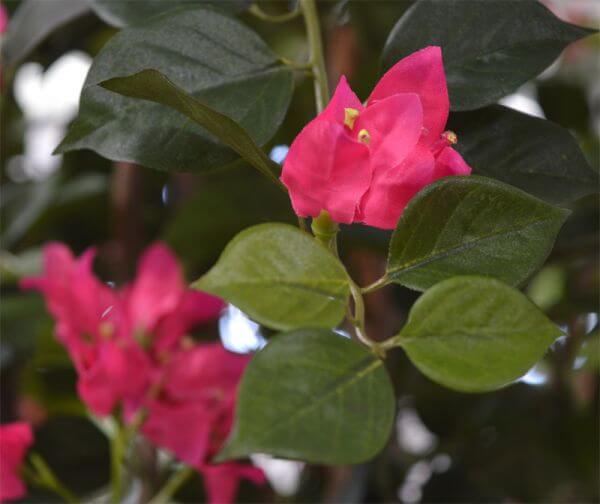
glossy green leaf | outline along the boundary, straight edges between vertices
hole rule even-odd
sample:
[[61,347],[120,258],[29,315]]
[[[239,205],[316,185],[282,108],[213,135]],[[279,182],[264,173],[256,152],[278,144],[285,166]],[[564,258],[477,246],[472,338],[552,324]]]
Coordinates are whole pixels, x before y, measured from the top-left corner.
[[131,75],[152,68],[166,75],[178,86],[208,107],[240,124],[259,146],[270,140],[284,118],[293,90],[291,69],[278,65],[277,57],[255,33],[234,19],[211,9],[176,10],[123,30],[109,41],[95,59],[84,85],[79,114],[57,151],[62,152],[77,149],[91,149],[112,160],[127,161],[166,171],[191,171],[208,170],[239,159],[237,154],[180,112],[158,104],[124,97],[100,87],[99,83],[113,78]]
[[549,121],[527,115],[499,105],[494,105],[478,111],[456,113],[451,116],[449,127],[459,134],[459,141],[456,147],[476,173],[506,182],[551,203],[563,204],[598,191],[600,179],[597,172],[589,166],[575,139],[569,131]]
[[222,460],[242,457],[257,452],[314,463],[335,464],[354,464],[370,459],[382,449],[389,438],[395,411],[394,395],[390,380],[382,362],[362,346],[353,341],[325,330],[301,330],[277,336],[255,355],[245,372],[240,387],[233,430],[218,458]]
[[279,168],[264,152],[254,141],[247,131],[229,117],[216,111],[205,103],[196,99],[175,85],[166,77],[156,70],[145,70],[132,76],[110,79],[99,84],[104,88],[128,97],[147,100],[164,105],[180,112],[200,125],[226,145],[232,149],[246,161],[272,180],[277,184],[281,184],[276,174]]
[[482,177],[471,176],[445,178],[425,188],[410,203],[404,212],[392,237],[386,275],[391,280],[417,290],[424,290],[438,282],[456,275],[475,274],[494,276],[512,285],[520,284],[539,268],[550,252],[557,234],[570,211],[554,207],[506,184]]
[[391,32],[385,46],[383,58],[386,67],[390,67],[400,59],[426,46],[438,45],[442,48],[452,110],[470,110],[491,104],[537,75],[554,61],[563,49],[570,43],[595,32],[562,21],[536,0],[443,0],[419,0],[400,19]]
[[111,25],[119,28],[143,21],[157,15],[162,14],[170,10],[184,8],[213,6],[225,11],[235,13],[244,10],[249,4],[250,0],[148,0],[138,1],[116,0],[86,0],[98,16],[107,23]]
[[86,3],[80,0],[54,0],[50,1],[38,0],[25,0],[20,3],[18,8],[10,20],[5,38],[2,41],[2,51],[3,65],[13,65],[26,56],[40,43],[55,30],[75,19],[87,13],[90,9]]
[[510,383],[522,376],[542,357],[551,343],[562,333],[535,305],[520,292],[495,279],[475,276],[463,276],[445,280],[427,291],[415,304],[410,312],[408,322],[396,338],[396,343],[404,349],[415,366],[431,379],[450,388],[468,392],[479,392],[497,389]]
[[333,327],[340,323],[345,314],[349,293],[349,284],[344,267],[332,254],[309,235],[290,225],[269,223],[258,225],[245,230],[239,234],[228,244],[215,266],[204,276],[195,283],[194,287],[226,299],[238,307],[260,323],[276,329],[294,329],[300,327]]

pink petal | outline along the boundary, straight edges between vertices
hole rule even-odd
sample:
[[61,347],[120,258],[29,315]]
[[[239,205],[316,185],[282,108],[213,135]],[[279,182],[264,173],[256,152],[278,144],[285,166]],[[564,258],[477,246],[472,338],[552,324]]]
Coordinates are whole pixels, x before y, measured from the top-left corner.
[[78,384],[78,391],[82,399],[94,413],[100,416],[105,416],[110,414],[118,403],[125,400],[130,402],[141,403],[151,381],[153,370],[147,357],[142,348],[135,344],[116,343],[112,340],[106,340],[97,345],[86,368],[80,370]]
[[364,108],[360,101],[349,86],[345,77],[342,75],[339,81],[334,94],[331,100],[323,112],[317,116],[316,120],[325,120],[339,124],[344,126],[345,113],[344,108],[352,108],[357,110],[360,112]]
[[436,157],[435,168],[435,178],[437,179],[445,176],[462,175],[471,175],[471,168],[457,151],[448,146],[442,149]]
[[242,355],[229,352],[219,343],[197,345],[193,349],[181,352],[174,357],[166,370],[164,388],[171,398],[182,401],[186,400],[224,398],[234,394],[243,372],[250,359],[250,355]]
[[8,13],[5,7],[1,2],[0,5],[0,34],[3,34],[6,30],[8,24],[9,18]]
[[357,134],[364,129],[370,134],[370,164],[373,175],[379,169],[385,169],[400,164],[404,159],[414,148],[421,135],[423,116],[421,104],[418,96],[412,92],[405,94],[397,94],[381,100],[369,106],[361,113],[356,122],[352,133]]
[[175,403],[164,400],[152,401],[148,407],[149,415],[142,429],[145,436],[155,444],[171,452],[180,460],[196,468],[201,467],[209,451],[212,425],[212,415],[201,402]]
[[[98,335],[98,329],[103,315],[116,301],[116,296],[113,291],[96,278],[92,270],[92,264],[95,254],[92,249],[88,250],[79,258],[75,259],[68,248],[64,244],[54,243],[44,246],[44,273],[41,277],[23,279],[20,286],[25,289],[36,289],[43,293],[49,310],[57,322],[58,334],[62,343],[68,346],[75,343],[74,339],[80,339],[84,337],[92,338]],[[69,340],[65,339],[65,335],[69,335]]]
[[436,46],[431,46],[420,50],[400,60],[384,74],[375,87],[368,100],[368,105],[398,93],[415,93],[419,95],[422,104],[424,117],[423,122],[428,143],[436,141],[444,130],[449,111],[449,101],[445,74],[443,64],[441,48]]
[[96,366],[84,373],[80,374],[77,384],[77,391],[80,398],[93,413],[99,417],[104,417],[111,414],[116,405],[118,398],[111,387],[106,385],[107,376],[104,369],[100,366]]
[[292,205],[297,215],[304,217],[308,216],[315,217],[323,210],[327,210],[335,221],[343,223],[352,223],[358,202],[367,189],[370,181],[371,175],[368,163],[368,148],[350,137],[344,126],[324,121],[314,120],[307,125],[295,139],[285,160],[281,179],[289,190]]
[[409,201],[416,193],[433,180],[434,168],[434,157],[427,148],[419,144],[412,153],[401,164],[397,166],[379,170],[375,173],[372,184],[361,205],[361,221],[368,225],[384,229],[393,229]]
[[16,422],[0,426],[0,502],[22,498],[26,493],[26,488],[21,478],[21,474],[20,469],[24,461],[25,456],[29,448],[33,442],[33,434],[29,424],[22,422]]
[[161,320],[156,328],[153,343],[153,347],[155,351],[159,352],[172,349],[189,330],[197,325],[209,322],[218,318],[225,305],[225,304],[220,298],[195,290],[187,290],[184,294],[179,304],[175,310]]
[[186,288],[180,267],[175,257],[165,245],[159,243],[150,247],[143,255],[140,261],[136,279],[127,295],[130,317],[136,329],[151,331],[158,320],[176,308]]
[[202,468],[201,472],[204,478],[204,482],[208,495],[208,500],[209,504],[229,504],[233,503],[239,486],[240,480],[247,479],[256,484],[261,484],[265,482],[265,477],[261,470],[252,466],[235,463],[226,463],[218,465],[208,465]]

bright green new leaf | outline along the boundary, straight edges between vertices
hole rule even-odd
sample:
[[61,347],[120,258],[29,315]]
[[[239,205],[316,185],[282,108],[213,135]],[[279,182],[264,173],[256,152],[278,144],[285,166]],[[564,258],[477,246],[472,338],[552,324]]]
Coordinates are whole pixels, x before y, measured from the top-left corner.
[[589,166],[576,140],[569,131],[549,121],[531,116],[499,105],[495,105],[476,111],[452,114],[448,127],[459,134],[459,141],[456,147],[476,173],[497,179],[510,184],[553,204],[562,204],[574,201],[578,198],[598,191],[600,182],[598,173]]
[[275,337],[251,361],[242,379],[239,392],[234,427],[224,448],[218,456],[218,460],[237,458],[258,452],[315,463],[332,464],[354,464],[370,459],[382,449],[389,438],[395,411],[395,401],[391,382],[382,362],[361,345],[326,330],[300,330]]
[[[238,159],[238,154],[221,142],[206,126],[215,122],[217,117],[225,117],[221,122],[237,123],[248,132],[253,144],[264,145],[276,131],[284,118],[293,91],[292,70],[278,64],[278,58],[257,35],[238,21],[212,9],[174,10],[123,30],[113,37],[96,57],[86,80],[81,98],[79,114],[56,152],[90,148],[108,159],[131,162],[166,171],[199,171],[219,167]],[[167,96],[144,98],[166,100],[171,107],[178,100],[177,90],[189,94],[204,106],[203,114],[208,123],[202,128],[180,112],[182,106],[187,110],[190,102],[182,103],[174,110],[161,104],[124,97],[96,85],[113,78],[132,75],[150,68],[167,75],[180,90],[164,81],[161,85]]]
[[519,285],[540,267],[550,252],[557,234],[570,212],[554,207],[515,188],[492,179],[471,176],[445,178],[425,188],[413,199],[403,213],[391,240],[386,276],[392,281],[417,290],[424,290],[438,282],[456,275],[476,274],[496,277],[512,285]]
[[348,278],[344,267],[328,250],[318,243],[308,234],[290,225],[269,223],[255,226],[241,232],[228,244],[215,266],[204,276],[195,283],[194,287],[226,299],[238,307],[260,323],[276,329],[293,329],[301,327],[321,327],[330,328],[339,324],[345,315],[349,294]]
[[462,276],[446,280],[429,289],[415,304],[410,312],[408,322],[395,339],[396,343],[404,349],[415,366],[431,379],[450,388],[468,392],[479,392],[497,389],[514,381],[527,372],[544,354],[551,343],[562,333],[535,305],[520,292],[495,279],[475,276]]
[[437,45],[442,47],[446,75],[452,110],[469,110],[492,104],[538,74],[551,64],[567,45],[594,32],[562,21],[536,0],[419,0],[403,15],[390,33],[384,49],[383,59],[386,67],[390,67],[400,59],[426,46]]

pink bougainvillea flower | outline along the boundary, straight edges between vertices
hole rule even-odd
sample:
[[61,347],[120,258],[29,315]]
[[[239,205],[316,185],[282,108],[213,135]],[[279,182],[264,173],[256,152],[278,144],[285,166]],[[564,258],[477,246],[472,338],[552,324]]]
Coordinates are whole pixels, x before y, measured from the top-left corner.
[[141,403],[152,384],[157,381],[162,370],[161,362],[169,352],[176,352],[183,336],[193,325],[217,318],[224,304],[220,299],[187,288],[177,261],[166,247],[160,244],[153,245],[142,257],[135,282],[120,291],[111,288],[96,278],[92,270],[94,253],[91,249],[76,259],[67,247],[61,244],[50,244],[44,248],[44,274],[40,277],[24,279],[21,287],[40,290],[46,298],[48,309],[56,320],[56,335],[68,350],[78,372],[78,391],[82,399],[96,415],[105,416],[111,413],[117,404],[123,403],[130,412]]
[[21,422],[16,422],[0,426],[0,502],[22,498],[26,493],[26,488],[20,476],[20,469],[28,449],[33,442],[33,436],[31,428],[27,423]]
[[8,13],[5,6],[4,6],[2,2],[0,2],[0,35],[4,33],[5,33],[8,24],[9,18]]
[[295,213],[303,217],[316,217],[325,209],[334,221],[342,223],[360,222],[384,229],[394,228],[407,203],[423,187],[447,175],[470,175],[471,169],[451,145],[456,143],[456,134],[444,131],[449,111],[449,100],[440,47],[427,47],[399,61],[378,81],[364,107],[348,85],[343,75],[327,108],[305,127],[292,144],[284,163],[281,180],[288,188]]
[[169,362],[165,371],[160,394],[147,405],[149,416],[142,429],[144,435],[154,443],[172,452],[177,458],[198,470],[203,475],[210,502],[214,504],[225,504],[233,501],[240,480],[244,478],[259,484],[265,481],[262,471],[250,465],[236,462],[214,465],[210,463],[211,458],[219,451],[232,426],[235,401],[238,384],[249,357],[228,352],[219,344],[203,344],[181,352]]

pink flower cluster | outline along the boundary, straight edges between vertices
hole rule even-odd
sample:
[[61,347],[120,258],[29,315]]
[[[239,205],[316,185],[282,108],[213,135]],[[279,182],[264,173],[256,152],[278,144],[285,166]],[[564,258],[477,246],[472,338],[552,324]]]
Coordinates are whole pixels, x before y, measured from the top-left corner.
[[368,225],[385,229],[393,229],[405,207],[413,196],[426,185],[448,175],[468,175],[472,170],[451,146],[456,142],[456,134],[444,131],[449,111],[449,99],[440,47],[427,47],[399,61],[378,82],[364,106],[349,87],[345,78],[341,78],[334,95],[327,108],[305,127],[293,142],[284,163],[281,179],[288,189],[295,212],[302,217],[316,217],[325,209],[334,221],[342,223],[362,222]]
[[33,435],[30,426],[26,423],[20,422],[16,422],[0,426],[0,502],[22,498],[26,492],[26,488],[21,479],[20,472],[27,451],[33,442]]
[[259,483],[264,481],[264,475],[253,466],[234,463],[211,466],[210,460],[221,446],[231,426],[237,386],[249,357],[232,354],[217,344],[194,344],[186,335],[193,326],[215,319],[223,308],[221,299],[188,288],[177,261],[165,245],[157,244],[149,248],[141,258],[135,280],[119,291],[111,288],[99,280],[92,271],[94,253],[91,249],[76,259],[63,244],[49,244],[44,251],[45,272],[42,277],[25,279],[22,283],[23,288],[37,289],[44,294],[49,310],[56,320],[56,334],[71,356],[78,373],[78,393],[91,411],[99,416],[110,415],[119,405],[128,420],[141,410],[148,416],[141,429],[146,437],[157,445],[173,452],[179,459],[195,468],[204,475],[211,501],[221,503],[233,500],[240,478],[247,478]]

